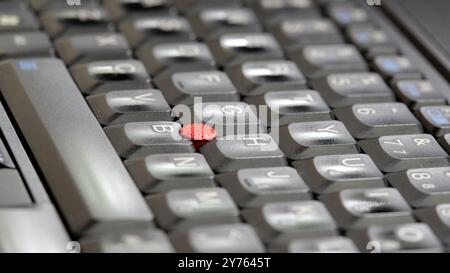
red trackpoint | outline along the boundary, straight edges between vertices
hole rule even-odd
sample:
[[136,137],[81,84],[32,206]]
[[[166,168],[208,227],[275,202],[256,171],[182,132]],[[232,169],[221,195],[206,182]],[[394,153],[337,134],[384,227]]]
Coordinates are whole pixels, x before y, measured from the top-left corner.
[[213,128],[205,124],[188,124],[190,125],[186,125],[180,129],[180,135],[185,138],[188,139],[192,140],[195,147],[197,149],[204,145],[215,138],[216,136],[216,130]]

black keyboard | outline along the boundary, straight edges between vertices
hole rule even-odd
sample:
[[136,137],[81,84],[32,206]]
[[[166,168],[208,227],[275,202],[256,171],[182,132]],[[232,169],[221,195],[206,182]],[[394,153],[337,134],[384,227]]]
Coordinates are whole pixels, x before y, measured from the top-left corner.
[[14,1],[0,1],[0,141],[0,252],[226,252],[445,252],[450,244],[450,114],[448,83],[395,27],[381,9],[371,5],[378,1],[324,0],[66,0],[42,0]]

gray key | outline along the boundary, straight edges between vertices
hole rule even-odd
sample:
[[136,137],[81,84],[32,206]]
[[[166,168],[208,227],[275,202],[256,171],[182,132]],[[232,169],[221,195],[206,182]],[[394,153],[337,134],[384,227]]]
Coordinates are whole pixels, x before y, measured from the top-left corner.
[[[215,128],[217,136],[222,136],[244,134],[252,134],[263,133],[266,131],[257,116],[256,108],[249,105],[243,102],[215,102],[213,103],[197,103],[191,106],[190,109],[185,109],[180,106],[180,113],[178,113],[178,108],[174,107],[174,112],[182,115],[180,122],[184,124],[199,123],[204,123]],[[189,110],[188,115],[183,112]]]
[[52,51],[52,46],[48,36],[45,33],[36,31],[37,32],[33,32],[29,32],[11,33],[0,34],[1,47],[0,50],[0,59],[24,57],[38,57],[40,56],[45,57],[51,55]]
[[434,135],[438,137],[442,136],[450,132],[450,106],[427,106],[425,107],[421,107],[418,112],[418,115],[425,128],[429,133]]
[[171,121],[171,109],[165,100],[163,95],[159,90],[151,89],[147,89],[143,90],[137,90],[115,91],[90,96],[86,99],[88,103],[99,122],[103,125],[108,125],[125,123],[130,122],[159,121]]
[[357,73],[348,73],[332,74],[312,81],[313,87],[320,92],[325,101],[332,107],[344,107],[359,103],[378,103],[395,101],[394,95],[392,91],[388,86],[380,75],[376,73],[365,72]]
[[78,63],[99,60],[103,60],[126,59],[131,57],[132,53],[124,36],[120,34],[110,33],[95,33],[93,34],[85,34],[73,35],[59,38],[55,43],[55,46],[59,55],[67,65],[71,65],[76,62]]
[[264,134],[254,134],[250,135],[234,135],[223,137],[218,137],[214,141],[203,146],[200,150],[205,157],[212,168],[217,172],[229,172],[244,168],[268,167],[285,166],[287,163],[283,153],[279,149],[277,145],[270,135]]
[[339,237],[329,237],[313,239],[297,239],[289,242],[283,252],[296,253],[359,253],[358,249],[351,239],[344,237]]
[[342,27],[346,27],[353,24],[359,24],[367,22],[370,19],[366,11],[360,7],[357,6],[350,3],[345,2],[341,3],[337,2],[338,3],[332,3],[327,6],[327,13],[338,25]]
[[372,225],[388,225],[413,222],[412,211],[408,204],[398,191],[392,188],[376,188],[374,189],[346,189],[339,192],[326,195],[322,195],[320,199],[324,202],[325,206],[332,212],[333,216],[340,227],[346,229],[357,229],[366,228]]
[[119,21],[131,13],[135,14],[140,13],[149,15],[162,14],[171,14],[175,12],[173,9],[172,2],[171,0],[159,0],[155,1],[141,0],[116,0],[112,1],[106,1],[102,3],[107,9],[110,13],[114,21]]
[[13,61],[5,62],[0,65],[0,89],[4,99],[11,110],[34,155],[68,225],[75,234],[98,231],[119,226],[123,227],[132,226],[149,225],[152,219],[152,215],[135,185],[102,130],[61,61],[49,58],[43,59]]
[[193,42],[160,43],[155,45],[149,44],[142,46],[136,53],[138,57],[144,64],[150,74],[155,75],[166,70],[173,71],[190,71],[196,69],[206,69],[214,67],[215,61],[208,48],[204,43],[191,41]]
[[0,253],[64,253],[69,251],[68,246],[71,241],[62,223],[59,218],[57,213],[50,205],[23,208],[19,207],[13,208],[0,208]]
[[163,73],[159,75],[155,78],[155,84],[164,92],[164,96],[171,105],[185,104],[189,105],[194,103],[194,98],[201,98],[203,102],[215,102],[238,101],[239,97],[237,90],[227,75],[223,72],[216,70],[198,70],[198,71]]
[[445,135],[439,138],[439,143],[444,149],[447,153],[450,153],[450,134],[445,134]]
[[301,89],[306,86],[306,80],[304,76],[293,62],[282,60],[269,60],[267,61],[257,61],[245,62],[236,66],[229,67],[226,71],[242,95],[247,96],[257,96],[273,90],[282,90]]
[[441,204],[433,207],[420,209],[415,212],[416,215],[419,219],[421,221],[428,224],[436,235],[443,241],[448,245],[450,242],[450,204]]
[[264,21],[266,25],[274,25],[286,18],[315,18],[320,16],[320,12],[317,8],[314,1],[308,0],[280,0],[276,1],[270,0],[265,0],[261,1],[249,1],[253,8],[257,13],[259,17]]
[[359,52],[353,45],[345,44],[332,44],[330,45],[308,45],[304,47],[299,51],[295,51],[290,54],[290,58],[296,62],[303,73],[310,78],[316,78],[324,76],[328,74],[342,72],[359,72],[368,70],[364,59]]
[[194,152],[195,150],[192,145],[191,141],[185,139],[180,136],[179,131],[181,128],[181,124],[174,122],[134,122],[120,125],[115,125],[107,127],[104,130],[117,152],[122,158],[134,158],[144,156],[151,154],[180,153],[187,153]]
[[431,135],[423,134],[416,134],[412,135],[404,135],[384,136],[377,139],[369,139],[360,141],[359,145],[374,161],[380,169],[385,172],[394,172],[401,171],[413,168],[432,167],[436,167],[447,166],[449,163],[448,154],[441,148],[437,142]]
[[344,189],[355,188],[369,188],[384,187],[383,173],[379,170],[369,156],[362,154],[354,154],[350,155],[330,155],[318,156],[312,159],[299,161],[295,161],[293,165],[301,175],[312,190],[316,193],[322,194],[336,192]]
[[[261,120],[266,126],[272,126],[272,124],[282,126],[296,122],[322,121],[331,119],[331,111],[318,92],[313,90],[293,90],[289,91],[276,91],[268,92],[261,96],[255,97],[250,97],[246,99],[247,103],[259,106],[264,105],[268,107],[267,118]],[[260,117],[262,116],[262,112],[260,111]]]
[[426,80],[399,80],[394,83],[393,87],[396,94],[402,101],[406,103],[412,108],[416,110],[423,106],[438,105],[446,105],[447,100],[441,91],[436,89],[434,85],[430,81]]
[[182,17],[170,15],[166,15],[148,16],[144,14],[143,16],[132,16],[119,23],[119,31],[124,34],[131,46],[135,48],[147,41],[154,44],[171,41],[185,41],[194,40],[195,36],[188,21]]
[[125,161],[125,165],[142,192],[147,193],[166,191],[173,189],[193,188],[214,187],[214,174],[206,161],[202,155],[194,153],[186,154],[166,154],[150,155],[143,158],[132,159]]
[[410,59],[404,56],[392,55],[384,55],[375,57],[373,62],[375,70],[379,73],[385,77],[389,79],[395,78],[396,79],[418,79],[422,78],[420,71],[415,67]]
[[371,56],[385,54],[393,54],[397,53],[397,49],[395,45],[391,43],[390,38],[383,30],[373,26],[369,25],[356,25],[348,27],[347,34],[351,41],[355,45],[368,56]]
[[26,8],[26,3],[19,1],[2,1],[0,4],[0,32],[9,32],[16,33],[20,31],[36,30],[40,27],[38,21],[35,17],[31,11]]
[[265,205],[260,208],[249,209],[242,211],[242,217],[255,228],[261,239],[266,243],[275,247],[279,245],[284,244],[294,239],[301,238],[319,237],[326,236],[332,236],[336,235],[336,225],[333,219],[323,204],[317,201],[298,201],[294,202],[284,202],[270,203]]
[[356,231],[350,233],[350,236],[362,252],[381,253],[429,253],[442,252],[442,246],[435,234],[432,231],[428,225],[420,223],[410,223],[391,226],[371,226],[364,230]]
[[417,134],[422,133],[422,127],[420,123],[407,107],[404,103],[371,103],[369,104],[356,104],[351,107],[348,107],[335,110],[336,117],[345,124],[352,135],[357,139],[374,138],[386,135],[407,134]]
[[87,95],[109,91],[125,89],[142,89],[150,87],[150,78],[144,66],[140,61],[132,60],[113,60],[111,61],[96,61],[83,64],[77,64],[71,67],[70,71],[78,86],[83,93]]
[[281,20],[279,24],[274,24],[271,29],[271,30],[277,38],[280,43],[286,48],[291,51],[296,50],[306,45],[319,44],[335,44],[343,42],[343,38],[338,28],[330,20],[323,18],[288,18],[290,19]]
[[129,229],[131,230],[123,231],[117,230],[104,232],[100,234],[97,234],[84,237],[80,239],[81,246],[82,253],[173,253],[174,251],[173,247],[168,237],[162,231],[154,229]]
[[158,224],[167,230],[183,230],[190,227],[195,226],[224,223],[234,223],[239,222],[239,211],[227,191],[221,188],[198,188],[192,189],[173,190],[163,194],[152,195],[147,197],[148,204],[155,212],[155,216]]
[[172,241],[178,252],[185,253],[260,253],[264,252],[264,247],[260,240],[251,226],[244,224],[238,223],[236,224],[231,224],[213,225],[193,227],[186,231],[171,235]]
[[293,160],[306,159],[321,155],[340,154],[349,154],[358,153],[356,141],[347,130],[343,123],[336,121],[322,121],[318,122],[314,122],[294,123],[280,128],[280,148],[288,158]]
[[232,173],[222,174],[216,177],[217,181],[227,190],[239,206],[246,208],[257,207],[267,203],[276,202],[306,200],[311,199],[311,192],[294,168],[288,167],[272,167],[270,168],[264,168],[242,169]]
[[111,19],[107,11],[98,5],[93,5],[89,7],[85,6],[75,6],[69,9],[66,6],[62,6],[44,10],[40,15],[40,21],[42,26],[49,35],[54,38],[59,36],[86,33],[94,33],[109,32],[114,30],[114,26],[110,20]]
[[276,40],[271,34],[258,32],[245,32],[243,33],[231,33],[222,35],[209,41],[208,44],[218,64],[222,66],[227,65],[236,65],[243,62],[253,60],[281,58],[283,55],[282,50]]
[[387,179],[391,185],[398,189],[408,202],[415,207],[428,207],[443,203],[450,203],[450,167],[444,167],[442,168],[431,168],[411,169],[405,172],[395,173],[387,175]]
[[196,13],[192,13],[189,17],[193,28],[200,37],[204,39],[214,36],[226,33],[248,32],[261,30],[261,26],[259,23],[257,18],[251,9],[241,7],[226,6],[222,7],[206,7],[201,9]]
[[32,206],[32,201],[22,180],[18,172],[18,171],[10,169],[0,169],[0,208],[6,207],[23,206]]

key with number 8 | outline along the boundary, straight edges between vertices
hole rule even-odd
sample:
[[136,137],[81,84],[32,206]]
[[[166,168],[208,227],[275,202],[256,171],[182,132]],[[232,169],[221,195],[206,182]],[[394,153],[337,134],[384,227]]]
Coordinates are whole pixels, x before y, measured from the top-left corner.
[[412,169],[402,173],[390,174],[387,177],[391,185],[398,189],[408,202],[415,207],[428,207],[444,203],[450,203],[450,167],[445,167],[441,168],[432,168]]
[[365,153],[369,154],[379,168],[385,172],[393,172],[402,171],[413,168],[434,167],[443,167],[448,165],[449,161],[449,156],[439,145],[435,139],[430,135],[426,134],[415,134],[411,135],[406,135],[384,136],[377,139],[366,140],[360,141],[359,145],[363,149]]

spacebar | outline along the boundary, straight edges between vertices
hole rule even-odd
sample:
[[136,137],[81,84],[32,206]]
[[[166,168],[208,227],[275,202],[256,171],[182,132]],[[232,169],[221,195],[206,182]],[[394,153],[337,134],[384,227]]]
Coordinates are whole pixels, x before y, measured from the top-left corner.
[[73,233],[77,234],[100,231],[105,229],[150,224],[153,217],[144,200],[97,121],[91,112],[61,60],[50,58],[28,60],[8,61],[0,64],[0,90],[8,106],[20,128],[38,163],[65,219]]

